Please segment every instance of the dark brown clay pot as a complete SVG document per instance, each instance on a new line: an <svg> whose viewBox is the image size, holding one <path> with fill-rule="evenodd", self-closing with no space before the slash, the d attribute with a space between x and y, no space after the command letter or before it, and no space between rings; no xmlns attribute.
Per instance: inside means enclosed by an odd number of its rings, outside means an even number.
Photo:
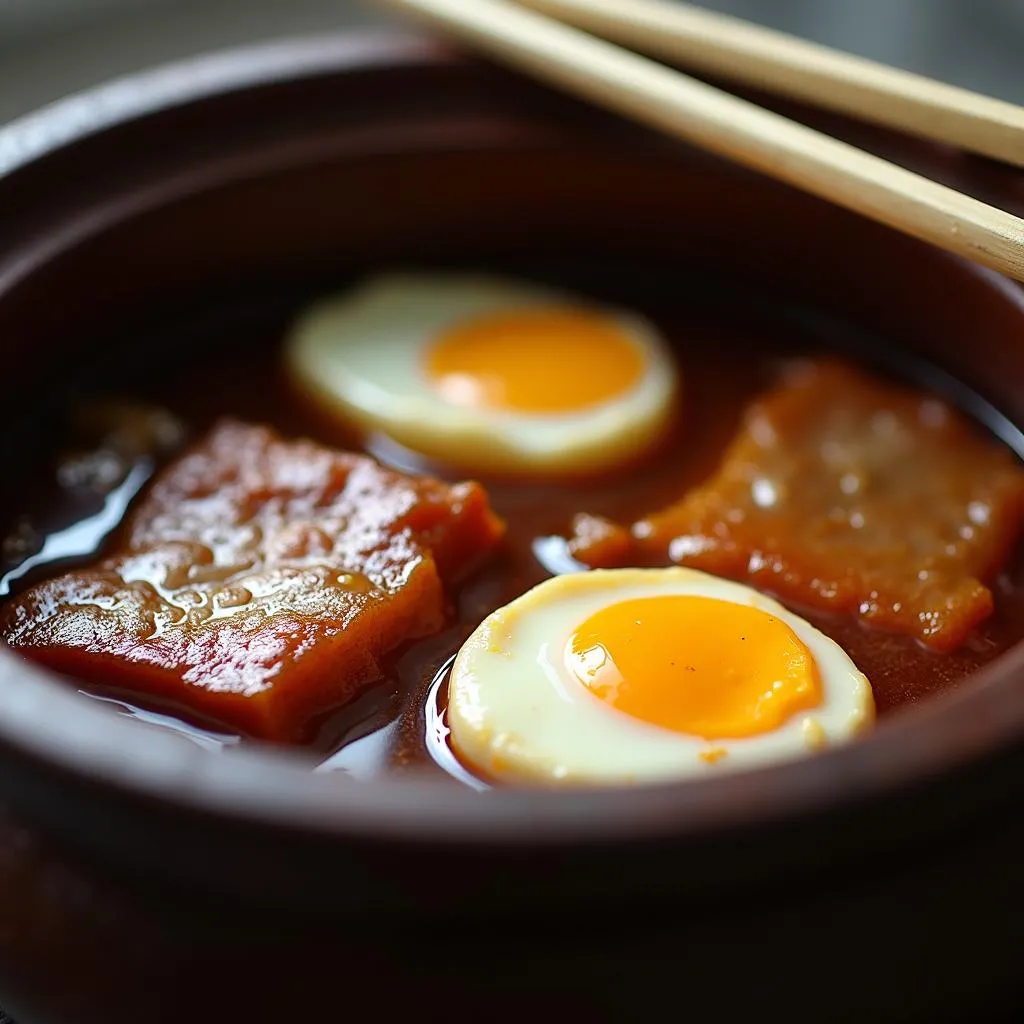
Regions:
<svg viewBox="0 0 1024 1024"><path fill-rule="evenodd" d="M598 1019L637 1019L662 1007L729 1020L777 1012L799 1021L979 1019L1016 995L1024 898L1024 650L1014 650L953 692L884 720L868 739L814 760L706 782L615 792L472 791L410 779L355 783L311 773L300 755L254 750L223 758L116 716L0 648L0 1000L21 1022L304 1021L350 1014L370 1000L380 1016L515 1018L573 1011ZM0 134L0 339L5 403L13 421L75 357L209 296L317 280L379 260L487 259L599 251L669 276L709 267L886 334L927 355L1024 426L1024 299L1017 286L856 217L417 39L334 37L221 55L133 79L60 104ZM1009 202L1020 180L1001 169L833 122L856 138Z"/></svg>

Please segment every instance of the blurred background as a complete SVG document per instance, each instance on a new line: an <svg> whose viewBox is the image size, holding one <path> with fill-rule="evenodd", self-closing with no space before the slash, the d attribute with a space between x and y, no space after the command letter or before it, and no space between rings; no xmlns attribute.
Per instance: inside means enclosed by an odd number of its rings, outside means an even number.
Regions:
<svg viewBox="0 0 1024 1024"><path fill-rule="evenodd" d="M104 79L191 54L277 37L320 32L344 27L384 25L390 21L370 0L0 0L0 122ZM705 0L703 6L737 15L832 45L1024 104L1024 0Z"/></svg>

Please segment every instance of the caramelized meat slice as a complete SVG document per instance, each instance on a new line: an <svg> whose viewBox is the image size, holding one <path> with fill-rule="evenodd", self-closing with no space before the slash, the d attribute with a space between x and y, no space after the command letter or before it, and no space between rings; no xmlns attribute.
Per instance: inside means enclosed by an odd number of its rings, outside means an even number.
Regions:
<svg viewBox="0 0 1024 1024"><path fill-rule="evenodd" d="M787 379L748 410L745 423L714 477L675 504L632 527L642 552L733 578L747 578L766 589L814 607L853 613L880 627L910 635L938 650L949 651L962 644L973 627L991 613L994 598L985 584L999 568L1017 537L1024 504L1024 469L1009 451L979 438L968 423L943 402L874 379L840 361L803 363Z"/></svg>
<svg viewBox="0 0 1024 1024"><path fill-rule="evenodd" d="M4 609L0 630L8 643L40 662L80 678L148 694L253 736L285 741L300 739L312 715L341 703L380 674L379 659L402 641L438 630L445 615L445 586L470 571L494 546L504 530L478 484L452 485L386 470L369 458L333 451L308 441L284 441L268 429L227 421L157 477L147 497L126 522L120 547L98 564L34 586Z"/></svg>
<svg viewBox="0 0 1024 1024"><path fill-rule="evenodd" d="M629 530L603 517L580 512L573 519L571 537L568 544L568 551L572 557L592 568L609 568L623 565L628 561L633 547L633 541Z"/></svg>

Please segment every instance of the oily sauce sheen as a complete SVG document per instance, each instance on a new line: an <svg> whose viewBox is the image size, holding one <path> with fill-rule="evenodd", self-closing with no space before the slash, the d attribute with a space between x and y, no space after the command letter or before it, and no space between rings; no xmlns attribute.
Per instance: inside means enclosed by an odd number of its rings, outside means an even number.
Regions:
<svg viewBox="0 0 1024 1024"><path fill-rule="evenodd" d="M628 525L678 500L685 490L711 477L738 427L745 407L776 380L787 357L842 347L846 328L804 327L781 312L705 300L702 306L673 302L668 312L649 301L640 306L673 345L683 383L681 405L665 438L639 460L614 472L543 482L476 475L508 529L502 548L453 595L447 626L438 634L406 644L387 660L387 677L315 724L309 743L321 770L336 770L362 777L406 770L454 778L460 771L443 746L444 672L456 651L484 617L552 574L550 568L569 556L558 537L571 537L574 518L583 512ZM281 340L298 306L289 300L224 306L165 329L148 345L134 345L132 361L112 358L97 367L92 384L67 396L69 401L123 399L160 405L182 421L193 440L224 415L345 449L366 452L403 471L426 472L452 482L467 477L459 468L424 461L382 438L354 436L316 411L314 404L284 376L280 356ZM1020 640L1024 631L1024 561L1019 550L992 584L996 612L955 653L936 653L910 638L867 627L849 616L825 614L787 600L787 605L840 644L872 684L878 714L882 717L956 684ZM10 573L46 540L101 511L101 503L66 478L66 454L84 444L70 424L26 427L43 448L8 493L22 498L2 509L3 573ZM124 713L182 731L208 746L231 746L238 742L178 707L136 707L123 692L93 690L93 696L114 702ZM103 546L31 568L10 584L13 591L72 566L88 563ZM149 473L172 454L134 454L140 473ZM927 387L928 367L911 367L910 381ZM870 342L861 338L858 349L878 368ZM108 524L124 511L108 502ZM177 353L172 364L159 358L171 345ZM153 351L153 360L138 365L141 351Z"/></svg>

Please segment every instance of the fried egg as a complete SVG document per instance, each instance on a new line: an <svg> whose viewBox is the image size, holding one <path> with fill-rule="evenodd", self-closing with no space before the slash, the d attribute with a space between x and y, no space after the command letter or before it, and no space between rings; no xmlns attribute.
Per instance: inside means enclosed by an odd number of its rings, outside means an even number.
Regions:
<svg viewBox="0 0 1024 1024"><path fill-rule="evenodd" d="M624 784L703 776L795 758L851 738L874 721L874 704L870 683L835 642L776 601L744 585L685 568L598 570L550 578L487 617L460 649L450 673L447 717L452 747L464 764L491 779L569 784Z"/></svg>
<svg viewBox="0 0 1024 1024"><path fill-rule="evenodd" d="M645 449L661 432L671 416L679 386L675 366L660 335L648 321L631 312L596 305L558 290L492 276L450 273L408 274L378 276L346 293L320 301L298 319L286 342L286 359L296 381L328 411L367 432L377 433L415 452L474 471L549 473L597 471L624 462Z"/></svg>

